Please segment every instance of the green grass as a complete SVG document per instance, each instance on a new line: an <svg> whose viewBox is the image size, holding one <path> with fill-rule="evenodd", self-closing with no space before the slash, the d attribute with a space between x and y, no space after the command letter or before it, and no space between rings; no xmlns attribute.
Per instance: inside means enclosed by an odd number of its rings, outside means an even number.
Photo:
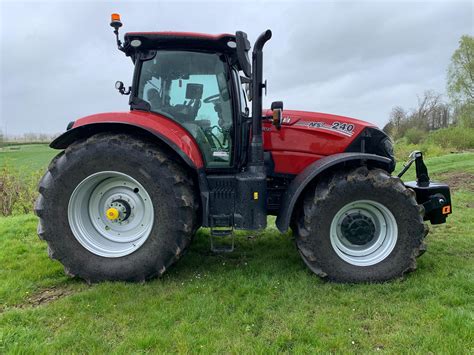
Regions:
<svg viewBox="0 0 474 355"><path fill-rule="evenodd" d="M46 144L31 144L29 145L24 145L8 146L0 149L0 168L6 166L13 167L22 173L27 174L41 169L45 169L50 161L59 151L52 149Z"/></svg>
<svg viewBox="0 0 474 355"><path fill-rule="evenodd" d="M454 212L446 225L432 226L427 242L428 250L418 261L418 270L404 279L381 284L341 285L322 281L307 270L296 251L289 234L280 235L273 226L259 234L239 233L236 253L216 256L209 251L208 230L200 230L188 253L162 278L142 284L106 283L90 286L79 280L66 278L59 262L48 260L46 245L36 237L36 218L31 215L0 218L0 352L22 353L81 352L109 353L172 352L232 353L251 352L335 352L440 353L465 354L474 352L474 192L461 182L453 194ZM474 154L468 153L434 158L427 162L433 177L442 177L446 174L474 174ZM49 302L46 298L52 294L63 295Z"/></svg>

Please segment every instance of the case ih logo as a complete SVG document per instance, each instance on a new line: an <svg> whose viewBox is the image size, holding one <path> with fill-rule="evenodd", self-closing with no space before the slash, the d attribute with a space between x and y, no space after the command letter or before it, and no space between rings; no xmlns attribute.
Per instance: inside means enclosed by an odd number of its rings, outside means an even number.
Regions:
<svg viewBox="0 0 474 355"><path fill-rule="evenodd" d="M337 121L332 123L333 124L328 124L324 122L315 122L301 121L294 124L297 126L302 126L312 128L325 129L323 130L335 131L339 133L343 134L349 137L353 136L355 126L352 124L342 123Z"/></svg>

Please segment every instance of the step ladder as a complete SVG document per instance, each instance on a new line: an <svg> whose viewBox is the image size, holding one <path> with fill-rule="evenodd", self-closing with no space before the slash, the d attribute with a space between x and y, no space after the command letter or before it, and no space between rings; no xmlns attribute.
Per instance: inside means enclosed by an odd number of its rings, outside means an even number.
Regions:
<svg viewBox="0 0 474 355"><path fill-rule="evenodd" d="M235 236L233 227L232 222L232 218L229 216L211 216L212 224L210 231L211 251L217 253L229 253L234 251L235 245Z"/></svg>

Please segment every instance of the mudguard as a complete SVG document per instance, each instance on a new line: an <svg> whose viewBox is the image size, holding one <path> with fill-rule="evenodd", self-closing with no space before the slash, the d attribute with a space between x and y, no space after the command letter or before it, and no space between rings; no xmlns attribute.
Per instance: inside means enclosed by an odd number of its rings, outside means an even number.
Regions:
<svg viewBox="0 0 474 355"><path fill-rule="evenodd" d="M192 135L181 126L170 119L158 114L141 111L131 111L129 112L105 113L88 116L80 119L74 122L67 131L55 139L50 145L53 149L64 149L78 139L85 138L97 133L107 131L143 134L150 136L160 141L168 146L180 156L187 165L196 170L203 168L204 164L199 147Z"/></svg>
<svg viewBox="0 0 474 355"><path fill-rule="evenodd" d="M337 165L352 162L366 162L378 167L388 170L392 163L391 159L379 155L363 153L339 153L319 159L304 169L290 184L283 196L280 210L276 220L276 225L280 232L284 233L288 230L292 216L294 208L301 194L311 181L312 181L320 174L326 170Z"/></svg>

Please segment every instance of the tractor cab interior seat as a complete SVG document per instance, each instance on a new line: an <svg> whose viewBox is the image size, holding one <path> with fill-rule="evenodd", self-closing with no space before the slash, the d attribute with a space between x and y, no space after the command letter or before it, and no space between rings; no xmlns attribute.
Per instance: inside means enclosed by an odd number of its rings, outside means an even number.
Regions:
<svg viewBox="0 0 474 355"><path fill-rule="evenodd" d="M171 105L169 99L165 99L165 104L162 110L168 112L173 115L175 119L182 123L187 123L195 121L202 104L201 100L203 91L203 84L188 83L186 86L186 90L185 99L183 104L179 104Z"/></svg>

